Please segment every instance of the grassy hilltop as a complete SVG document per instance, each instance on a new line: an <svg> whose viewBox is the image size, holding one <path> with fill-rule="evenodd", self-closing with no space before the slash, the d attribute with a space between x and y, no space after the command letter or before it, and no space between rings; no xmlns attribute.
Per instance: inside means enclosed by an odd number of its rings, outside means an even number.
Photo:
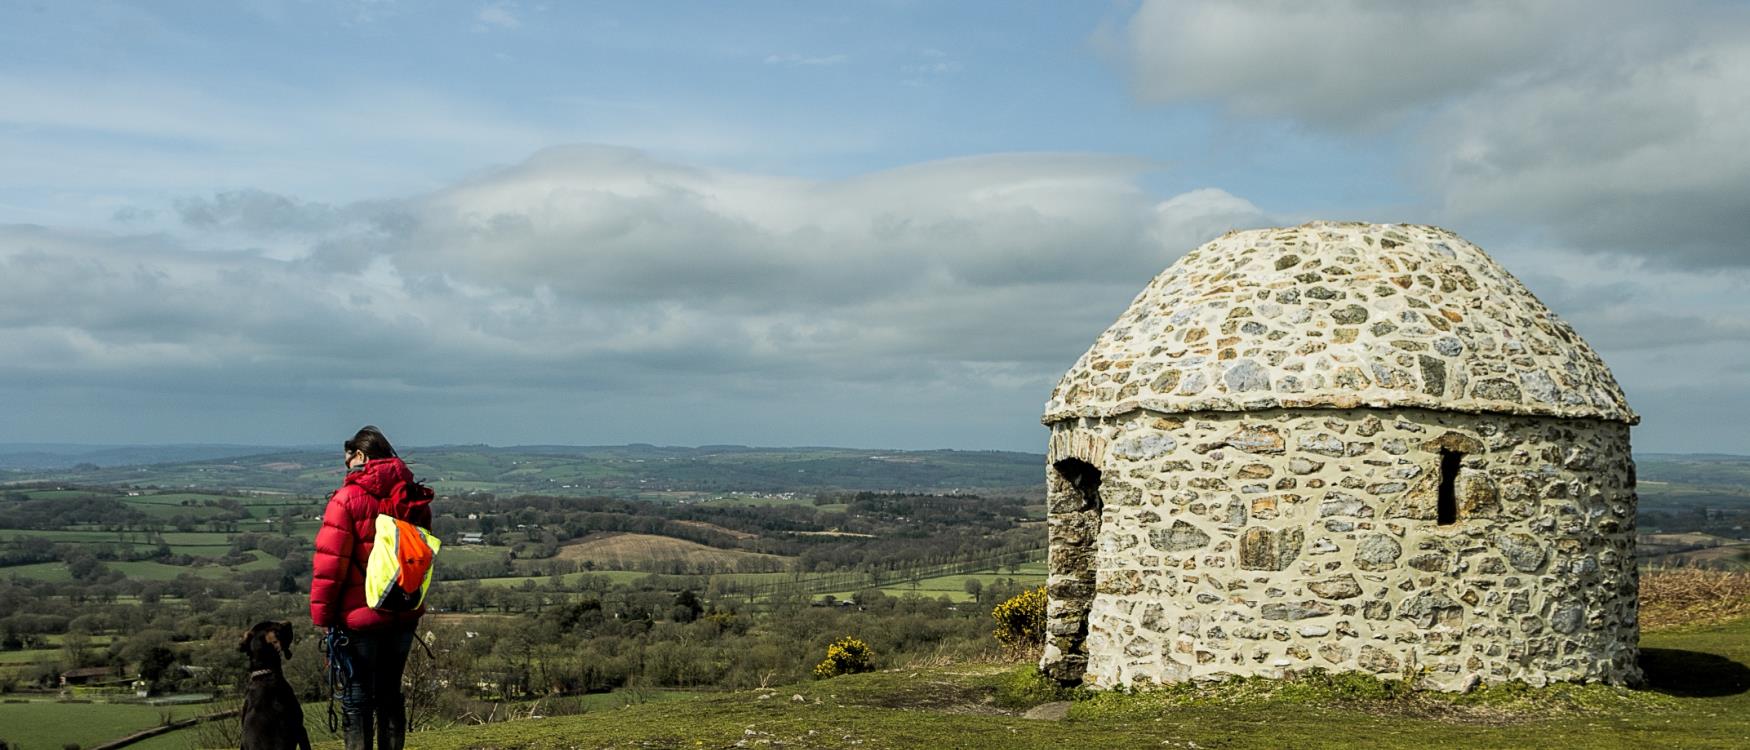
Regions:
<svg viewBox="0 0 1750 750"><path fill-rule="evenodd" d="M409 745L432 750L603 748L784 747L795 748L1090 748L1154 746L1184 748L1566 748L1743 748L1750 739L1750 618L1723 624L1650 633L1642 639L1650 689L1635 691L1600 686L1498 687L1460 696L1400 692L1388 683L1337 675L1286 683L1248 680L1199 689L1174 689L1132 694L1056 694L1026 666L982 664L903 668L763 690L740 691L678 705L653 703L568 716L455 728L415 735ZM1067 699L1067 715L1057 721L1028 718L1023 714L1040 703Z"/></svg>

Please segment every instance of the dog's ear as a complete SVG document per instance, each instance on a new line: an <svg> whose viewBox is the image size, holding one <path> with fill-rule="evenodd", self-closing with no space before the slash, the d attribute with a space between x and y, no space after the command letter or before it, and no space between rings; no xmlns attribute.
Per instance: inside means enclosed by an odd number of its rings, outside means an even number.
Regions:
<svg viewBox="0 0 1750 750"><path fill-rule="evenodd" d="M238 650L244 653L249 653L251 641L256 631L252 628L244 631L240 642Z"/></svg>
<svg viewBox="0 0 1750 750"><path fill-rule="evenodd" d="M288 660L292 657L291 645L295 639L295 632L290 621L275 623L274 630L276 637L275 641L279 646L284 658Z"/></svg>

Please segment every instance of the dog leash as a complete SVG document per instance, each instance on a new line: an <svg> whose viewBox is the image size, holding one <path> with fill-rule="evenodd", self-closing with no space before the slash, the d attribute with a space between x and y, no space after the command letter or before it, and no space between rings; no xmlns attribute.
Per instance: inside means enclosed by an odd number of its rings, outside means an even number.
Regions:
<svg viewBox="0 0 1750 750"><path fill-rule="evenodd" d="M328 731L336 734L339 730L339 722L335 704L337 693L351 683L354 676L352 661L343 648L351 642L344 632L331 626L324 637L324 646L328 668L329 684L327 712Z"/></svg>
<svg viewBox="0 0 1750 750"><path fill-rule="evenodd" d="M350 685L355 676L353 663L345 648L351 642L344 630L330 627L324 637L324 647L329 679L327 714L328 728L331 734L339 732L339 720L335 705L338 692ZM413 638L423 647L429 658L435 660L435 656L429 644L414 630Z"/></svg>

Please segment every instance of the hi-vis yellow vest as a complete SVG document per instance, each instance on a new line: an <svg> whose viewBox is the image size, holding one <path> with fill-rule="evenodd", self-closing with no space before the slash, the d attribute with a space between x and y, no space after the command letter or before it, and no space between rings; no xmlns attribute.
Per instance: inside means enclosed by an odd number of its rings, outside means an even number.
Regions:
<svg viewBox="0 0 1750 750"><path fill-rule="evenodd" d="M433 561L441 546L440 540L419 526L380 512L375 519L374 544L366 565L365 578L366 604L378 610L407 611L421 607L432 580Z"/></svg>

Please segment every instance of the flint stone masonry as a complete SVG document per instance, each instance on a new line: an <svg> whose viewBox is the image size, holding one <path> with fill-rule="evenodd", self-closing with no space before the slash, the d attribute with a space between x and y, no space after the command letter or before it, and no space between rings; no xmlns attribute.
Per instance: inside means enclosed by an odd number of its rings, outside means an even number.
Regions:
<svg viewBox="0 0 1750 750"><path fill-rule="evenodd" d="M1313 667L1408 678L1424 688L1451 690L1512 680L1639 683L1634 478L1627 438L1636 418L1603 363L1579 337L1480 250L1445 230L1419 226L1315 223L1300 227L1232 233L1187 255L1157 278L1063 379L1046 408L1050 463L1073 457L1099 469L1101 503L1090 508L1081 489L1049 469L1049 636L1041 668L1060 680L1100 688L1251 675L1282 676Z"/></svg>
<svg viewBox="0 0 1750 750"><path fill-rule="evenodd" d="M1425 226L1314 222L1300 227L1231 233L1189 253L1155 279L1111 328L1104 332L1054 389L1043 416L1047 425L1072 418L1115 416L1138 408L1166 414L1306 407L1333 408L1421 406L1440 410L1596 418L1633 423L1637 420L1602 360L1577 334L1480 249L1447 230Z"/></svg>

